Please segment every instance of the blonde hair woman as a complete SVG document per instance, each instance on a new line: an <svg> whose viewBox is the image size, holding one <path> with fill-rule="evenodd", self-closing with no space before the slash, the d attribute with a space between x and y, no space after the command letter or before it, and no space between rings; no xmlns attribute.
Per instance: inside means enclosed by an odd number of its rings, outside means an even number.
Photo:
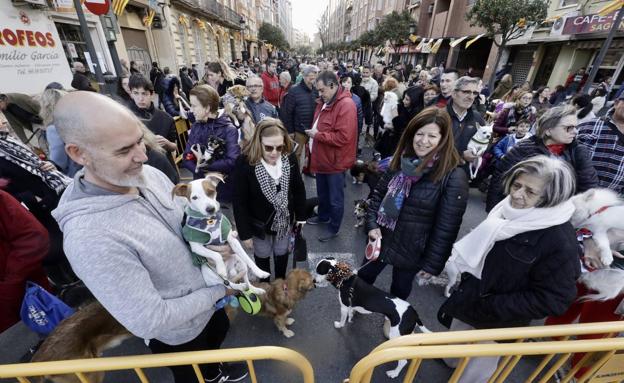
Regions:
<svg viewBox="0 0 624 383"><path fill-rule="evenodd" d="M301 227L305 222L305 207L306 193L294 150L294 143L280 120L267 117L258 124L250 142L246 145L236 163L233 176L235 185L233 203L235 219L239 236L246 248L253 248L256 263L261 269L270 273L270 257L274 259L275 278L285 278L288 261L289 234L294 222Z"/></svg>

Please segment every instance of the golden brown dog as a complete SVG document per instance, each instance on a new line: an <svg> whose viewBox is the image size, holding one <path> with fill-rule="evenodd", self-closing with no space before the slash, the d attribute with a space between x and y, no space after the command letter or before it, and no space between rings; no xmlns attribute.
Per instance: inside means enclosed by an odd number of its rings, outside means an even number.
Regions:
<svg viewBox="0 0 624 383"><path fill-rule="evenodd" d="M296 320L288 317L297 303L305 297L307 293L315 287L314 279L308 271L301 269L292 269L286 276L286 280L282 279L277 279L270 283L260 283L259 286L266 290L266 294L259 296L262 303L262 307L260 314L272 318L279 331L289 338L293 336L294 332L285 326L290 325Z"/></svg>
<svg viewBox="0 0 624 383"><path fill-rule="evenodd" d="M105 350L115 347L120 344L126 339L132 336L99 302L93 302L78 310L75 314L61 322L46 339L32 358L31 362L38 362L93 358L100 357ZM81 383L75 375L57 375L44 377L55 383ZM96 383L103 382L104 372L85 373L89 382Z"/></svg>

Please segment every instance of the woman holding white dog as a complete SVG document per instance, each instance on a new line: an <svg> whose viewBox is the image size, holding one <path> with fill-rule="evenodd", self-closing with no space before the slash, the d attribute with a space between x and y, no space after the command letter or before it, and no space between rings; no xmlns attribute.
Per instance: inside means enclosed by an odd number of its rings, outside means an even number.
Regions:
<svg viewBox="0 0 624 383"><path fill-rule="evenodd" d="M442 306L438 315L440 322L452 330L481 329L526 326L533 320L564 313L576 297L576 281L580 274L579 251L574 228L569 222L575 209L570 199L575 191L575 178L573 170L566 162L540 155L518 163L507 172L503 180L503 186L506 198L495 206L484 221L454 245L450 262L462 273L462 280L459 286ZM459 382L485 382L497 368L498 357L471 359Z"/></svg>
<svg viewBox="0 0 624 383"><path fill-rule="evenodd" d="M408 123L392 159L389 169L382 177L373 191L366 219L369 240L381 239L381 251L378 259L367 264L358 271L358 276L371 285L387 264L393 266L390 292L405 301L410 294L415 276L427 279L440 273L443 269L459 230L468 199L468 182L466 173L458 166L461 161L454 145L450 116L444 109L428 108L417 115Z"/></svg>
<svg viewBox="0 0 624 383"><path fill-rule="evenodd" d="M294 151L294 144L282 122L277 119L267 117L258 124L251 140L243 150L243 154L238 158L233 176L235 187L233 208L238 234L244 246L254 250L255 261L259 268L270 273L270 259L273 255L274 262L275 278L285 278L288 260L290 232L294 222L301 228L305 223L306 192Z"/></svg>
<svg viewBox="0 0 624 383"><path fill-rule="evenodd" d="M596 171L592 163L589 151L585 146L578 143L576 137L578 132L577 125L576 109L569 105L562 105L550 109L539 118L535 135L522 141L515 146L498 161L491 180L487 196L486 208L488 212L497 204L504 199L502 178L506 172L519 162L537 155L544 155L564 161L571 165L575 171L576 185L576 191L581 193L598 186L598 179Z"/></svg>

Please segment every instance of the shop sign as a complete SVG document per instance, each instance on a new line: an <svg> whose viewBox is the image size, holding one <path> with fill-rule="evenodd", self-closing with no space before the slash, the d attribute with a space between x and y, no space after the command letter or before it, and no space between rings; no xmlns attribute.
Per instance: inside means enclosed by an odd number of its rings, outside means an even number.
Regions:
<svg viewBox="0 0 624 383"><path fill-rule="evenodd" d="M14 7L11 2L2 1L0 5L0 57L0 78L2 78L2 92L41 93L47 84L54 81L58 82L69 88L72 78L72 74L54 23L41 11L22 7Z"/></svg>
<svg viewBox="0 0 624 383"><path fill-rule="evenodd" d="M608 32L611 28L617 16L618 10L608 15L602 16L598 14L582 15L567 18L563 30L563 34L580 34ZM619 30L624 30L624 21L619 25Z"/></svg>

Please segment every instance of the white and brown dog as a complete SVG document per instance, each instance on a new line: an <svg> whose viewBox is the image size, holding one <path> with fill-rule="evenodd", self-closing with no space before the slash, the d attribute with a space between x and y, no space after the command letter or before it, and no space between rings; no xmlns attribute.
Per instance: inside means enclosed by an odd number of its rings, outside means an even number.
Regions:
<svg viewBox="0 0 624 383"><path fill-rule="evenodd" d="M474 179L475 178L481 166L482 162L482 156L488 148L492 135L493 129L493 125L487 125L485 126L477 126L477 131L472 137L468 144L467 149L471 151L473 155L477 156L477 158L469 164L470 179Z"/></svg>
<svg viewBox="0 0 624 383"><path fill-rule="evenodd" d="M622 240L624 228L624 201L613 191L609 189L595 188L575 196L571 199L574 204L576 209L570 221L576 229L585 228L592 232L592 238L599 249L599 260L603 267L608 266L613 262L613 256L622 257L617 251L622 249Z"/></svg>
<svg viewBox="0 0 624 383"><path fill-rule="evenodd" d="M406 301L385 292L374 286L367 283L360 279L347 263L338 261L334 258L328 257L319 261L316 266L317 282L327 281L339 290L339 300L341 307L341 319L334 322L334 328L343 328L347 321L352 322L353 313L357 312L362 314L379 313L383 314L390 323L390 327L388 337L391 339L399 336L413 333L417 326L422 333L432 332L424 326L416 310ZM391 378L396 378L407 363L407 360L399 360L396 368L385 373Z"/></svg>
<svg viewBox="0 0 624 383"><path fill-rule="evenodd" d="M185 211L186 217L182 232L185 240L189 242L195 264L200 265L203 277L208 285L223 283L235 290L244 291L248 289L252 292L258 294L263 294L265 291L252 285L249 280L248 271L250 271L259 278L268 278L270 274L260 269L247 254L243 248L229 220L220 210L220 205L217 199L217 184L225 181L221 173L207 173L204 179L195 180L187 184L182 183L175 186L172 192L173 196L185 197L188 201ZM222 246L228 245L230 251L219 252L212 250L211 246ZM238 277L243 279L243 283L235 283Z"/></svg>

